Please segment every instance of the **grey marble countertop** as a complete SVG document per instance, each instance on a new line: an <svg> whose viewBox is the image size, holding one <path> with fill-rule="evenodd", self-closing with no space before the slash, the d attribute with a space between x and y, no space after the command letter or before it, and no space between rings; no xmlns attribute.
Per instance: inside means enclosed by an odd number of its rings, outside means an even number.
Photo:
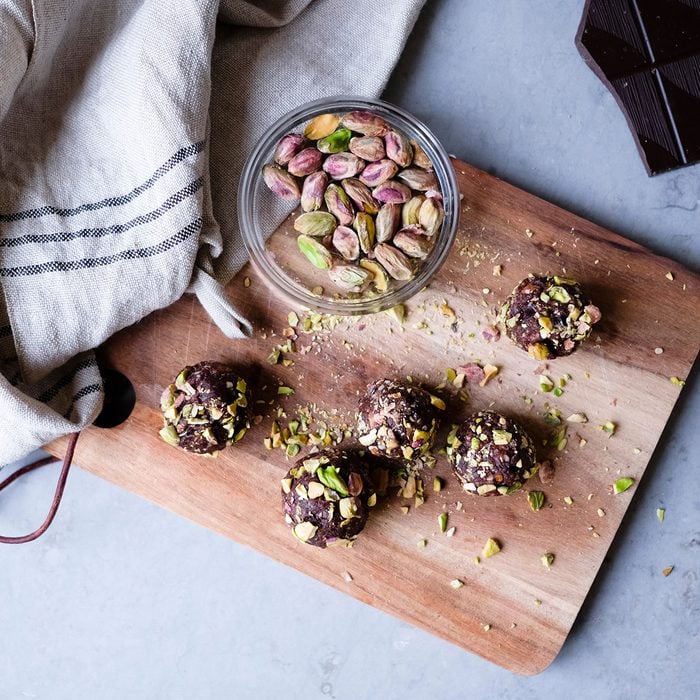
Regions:
<svg viewBox="0 0 700 700"><path fill-rule="evenodd" d="M463 698L700 698L700 569L700 491L692 480L700 464L700 394L696 370L691 376L621 528L565 646L553 664L536 678L520 678L76 469L54 528L32 545L0 549L0 698L101 698ZM580 59L573 42L583 0L435 0L426 6L385 95L423 119L456 156L692 267L700 269L700 166L649 179L645 172L623 118L611 96ZM55 478L49 472L32 475L13 486L13 497L0 500L0 531L32 529L38 502L49 502ZM666 507L666 521L658 523L655 510ZM676 567L668 578L661 571L668 565Z"/></svg>

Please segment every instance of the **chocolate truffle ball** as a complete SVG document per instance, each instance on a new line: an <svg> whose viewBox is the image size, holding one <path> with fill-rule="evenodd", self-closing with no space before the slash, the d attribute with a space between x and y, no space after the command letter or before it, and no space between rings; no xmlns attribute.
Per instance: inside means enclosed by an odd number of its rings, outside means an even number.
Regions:
<svg viewBox="0 0 700 700"><path fill-rule="evenodd" d="M300 541L322 548L335 544L349 545L363 529L367 520L370 507L376 503L376 496L368 476L368 464L358 453L339 450L325 450L298 460L281 482L285 520Z"/></svg>
<svg viewBox="0 0 700 700"><path fill-rule="evenodd" d="M399 459L411 460L426 454L432 446L438 426L438 412L445 409L444 402L421 388L387 379L380 379L369 386L365 394L359 401L358 432L359 442L369 450L373 455Z"/></svg>
<svg viewBox="0 0 700 700"><path fill-rule="evenodd" d="M448 451L453 470L465 491L480 495L504 495L521 488L525 481L536 473L537 469L534 443L521 426L513 420L492 411L482 411L473 415L459 427Z"/></svg>
<svg viewBox="0 0 700 700"><path fill-rule="evenodd" d="M530 276L519 283L504 304L499 315L499 320L509 338L519 347L526 351L535 359L544 360L569 355L591 334L592 326L602 318L599 309L593 305L575 280L556 276Z"/></svg>
<svg viewBox="0 0 700 700"><path fill-rule="evenodd" d="M161 408L164 418L164 426L160 432L161 437L170 444L196 454L213 454L241 439L249 426L248 409L248 394L245 380L239 377L231 367L219 362L205 361L192 366L185 367L178 375L174 382L165 389L161 397Z"/></svg>

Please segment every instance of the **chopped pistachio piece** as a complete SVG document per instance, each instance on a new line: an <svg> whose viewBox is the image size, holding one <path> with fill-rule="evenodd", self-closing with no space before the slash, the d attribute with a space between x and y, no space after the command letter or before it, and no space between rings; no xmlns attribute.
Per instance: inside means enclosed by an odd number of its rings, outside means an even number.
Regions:
<svg viewBox="0 0 700 700"><path fill-rule="evenodd" d="M299 322L299 318L295 311L291 311L288 315L288 322L289 326L294 327L296 327Z"/></svg>
<svg viewBox="0 0 700 700"><path fill-rule="evenodd" d="M513 438L513 434L505 430L497 429L493 429L493 443L496 445L508 445Z"/></svg>
<svg viewBox="0 0 700 700"><path fill-rule="evenodd" d="M173 425L169 425L162 428L159 432L159 434L164 441L171 445L175 446L179 446L179 437L177 433L176 429Z"/></svg>
<svg viewBox="0 0 700 700"><path fill-rule="evenodd" d="M416 543L418 548L425 548L427 545L427 540L425 539L421 539Z"/></svg>
<svg viewBox="0 0 700 700"><path fill-rule="evenodd" d="M544 375L539 375L539 387L541 391L547 393L552 391L554 387L554 383L552 381L548 376Z"/></svg>
<svg viewBox="0 0 700 700"><path fill-rule="evenodd" d="M409 506L401 506L400 509L403 514L406 515L409 513Z"/></svg>
<svg viewBox="0 0 700 700"><path fill-rule="evenodd" d="M398 323L403 324L406 317L406 308L404 304L398 304L386 310L386 313L393 317Z"/></svg>
<svg viewBox="0 0 700 700"><path fill-rule="evenodd" d="M433 491L436 492L440 492L442 489L444 481L440 478L441 477L435 476L433 480Z"/></svg>
<svg viewBox="0 0 700 700"><path fill-rule="evenodd" d="M551 568L555 558L554 554L550 553L545 553L539 558L543 566L548 569Z"/></svg>
<svg viewBox="0 0 700 700"><path fill-rule="evenodd" d="M670 575L674 568L674 566L668 566L662 570L663 575L666 577Z"/></svg>
<svg viewBox="0 0 700 700"><path fill-rule="evenodd" d="M663 508L657 508L656 511L656 515L659 522L663 522L665 517L665 509Z"/></svg>
<svg viewBox="0 0 700 700"><path fill-rule="evenodd" d="M377 493L373 493L368 497L367 502L367 506L369 507L373 507L376 505L377 501Z"/></svg>
<svg viewBox="0 0 700 700"><path fill-rule="evenodd" d="M348 487L343 479L337 471L336 467L332 465L325 466L327 467L319 466L316 470L316 475L323 484L337 493L342 496L345 497L349 495Z"/></svg>
<svg viewBox="0 0 700 700"><path fill-rule="evenodd" d="M574 502L572 497L570 496L565 496L563 499L564 502L568 505L573 505Z"/></svg>
<svg viewBox="0 0 700 700"><path fill-rule="evenodd" d="M446 532L448 519L448 513L443 511L438 517L438 521L439 527L441 532Z"/></svg>
<svg viewBox="0 0 700 700"><path fill-rule="evenodd" d="M457 528L453 526L446 530L445 533L447 537L452 537L455 533L456 529Z"/></svg>
<svg viewBox="0 0 700 700"><path fill-rule="evenodd" d="M607 422L600 426L600 429L611 437L615 434L617 428L616 424L611 421L607 421Z"/></svg>
<svg viewBox="0 0 700 700"><path fill-rule="evenodd" d="M527 498L530 508L535 512L539 511L544 504L545 496L542 491L531 491L527 493Z"/></svg>
<svg viewBox="0 0 700 700"><path fill-rule="evenodd" d="M673 272L669 271L665 274L665 276L668 280L673 281L675 278Z"/></svg>
<svg viewBox="0 0 700 700"><path fill-rule="evenodd" d="M560 397L562 396L564 392L561 388L557 387L555 387L552 392L555 397Z"/></svg>
<svg viewBox="0 0 700 700"><path fill-rule="evenodd" d="M444 401L440 398L431 394L430 393L430 398L431 404L440 410L444 410L446 409L446 405Z"/></svg>
<svg viewBox="0 0 700 700"><path fill-rule="evenodd" d="M488 632L489 631L491 630L491 625L489 624L484 624L483 627L484 631Z"/></svg>
<svg viewBox="0 0 700 700"><path fill-rule="evenodd" d="M492 556L501 551L501 547L498 541L493 538L489 538L486 543L483 549L482 554L484 557L488 558Z"/></svg>
<svg viewBox="0 0 700 700"><path fill-rule="evenodd" d="M301 448L298 444L287 444L285 450L287 457L294 457L299 453Z"/></svg>
<svg viewBox="0 0 700 700"><path fill-rule="evenodd" d="M292 395L296 392L293 388L285 386L279 386L277 390L277 395L288 396Z"/></svg>
<svg viewBox="0 0 700 700"><path fill-rule="evenodd" d="M567 422L576 423L587 423L589 418L583 413L575 413L566 418Z"/></svg>
<svg viewBox="0 0 700 700"><path fill-rule="evenodd" d="M457 579L454 579L450 581L450 586L454 589L458 589L464 586L464 584L461 580Z"/></svg>
<svg viewBox="0 0 700 700"><path fill-rule="evenodd" d="M685 384L685 380L683 380L676 376L671 376L670 378L670 382L675 385L678 386L683 387Z"/></svg>
<svg viewBox="0 0 700 700"><path fill-rule="evenodd" d="M598 508L597 511L597 513L599 517L603 517L607 514L605 512L602 508Z"/></svg>
<svg viewBox="0 0 700 700"><path fill-rule="evenodd" d="M500 370L498 366L487 364L483 366L484 373L484 377L480 383L479 381L479 385L483 387L494 377L498 374Z"/></svg>
<svg viewBox="0 0 700 700"><path fill-rule="evenodd" d="M615 482L613 486L614 493L617 494L624 492L632 486L634 482L634 478L630 477L622 477Z"/></svg>
<svg viewBox="0 0 700 700"><path fill-rule="evenodd" d="M318 529L316 526L309 522L301 522L296 525L293 529L293 533L297 538L303 542L307 542L314 537Z"/></svg>

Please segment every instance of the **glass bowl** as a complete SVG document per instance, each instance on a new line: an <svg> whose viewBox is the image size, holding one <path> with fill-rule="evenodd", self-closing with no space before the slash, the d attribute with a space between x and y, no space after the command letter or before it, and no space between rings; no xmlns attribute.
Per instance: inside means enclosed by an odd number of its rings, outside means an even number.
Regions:
<svg viewBox="0 0 700 700"><path fill-rule="evenodd" d="M322 312L341 315L367 314L385 310L403 302L422 289L437 272L448 254L456 236L460 207L459 190L454 170L448 155L430 130L410 113L384 101L359 97L343 96L321 99L302 105L273 124L253 149L243 169L238 190L238 216L244 242L250 257L268 283L297 304ZM315 269L298 249L296 239L299 233L293 229L294 216L303 213L297 203L277 197L266 185L262 176L263 165L273 162L274 150L281 138L291 132L302 133L306 124L317 115L328 113L342 114L356 110L369 110L381 116L388 124L419 144L431 160L443 199L444 215L441 227L435 234L435 243L426 258L418 262L414 277L405 281L390 280L387 290L379 293L372 285L363 292L344 292L330 282L327 270ZM345 263L339 256L337 263Z"/></svg>

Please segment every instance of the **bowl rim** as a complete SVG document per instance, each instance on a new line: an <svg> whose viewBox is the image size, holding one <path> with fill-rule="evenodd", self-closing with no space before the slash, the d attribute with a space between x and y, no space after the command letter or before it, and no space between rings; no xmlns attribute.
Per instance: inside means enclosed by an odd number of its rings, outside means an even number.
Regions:
<svg viewBox="0 0 700 700"><path fill-rule="evenodd" d="M400 107L380 99L349 95L338 95L309 101L286 113L269 127L251 150L242 171L238 189L238 223L246 250L251 260L268 283L296 304L325 313L348 316L375 313L403 303L427 285L441 267L450 251L456 235L460 211L460 197L456 174L449 155L429 128L415 116ZM266 237L255 224L255 189L263 165L269 162L274 148L281 138L300 124L325 111L347 111L364 109L378 111L393 125L405 132L411 138L416 138L433 163L433 168L440 184L445 213L438 242L426 263L415 277L389 292L370 297L342 300L335 300L316 295L282 271L265 252Z"/></svg>

